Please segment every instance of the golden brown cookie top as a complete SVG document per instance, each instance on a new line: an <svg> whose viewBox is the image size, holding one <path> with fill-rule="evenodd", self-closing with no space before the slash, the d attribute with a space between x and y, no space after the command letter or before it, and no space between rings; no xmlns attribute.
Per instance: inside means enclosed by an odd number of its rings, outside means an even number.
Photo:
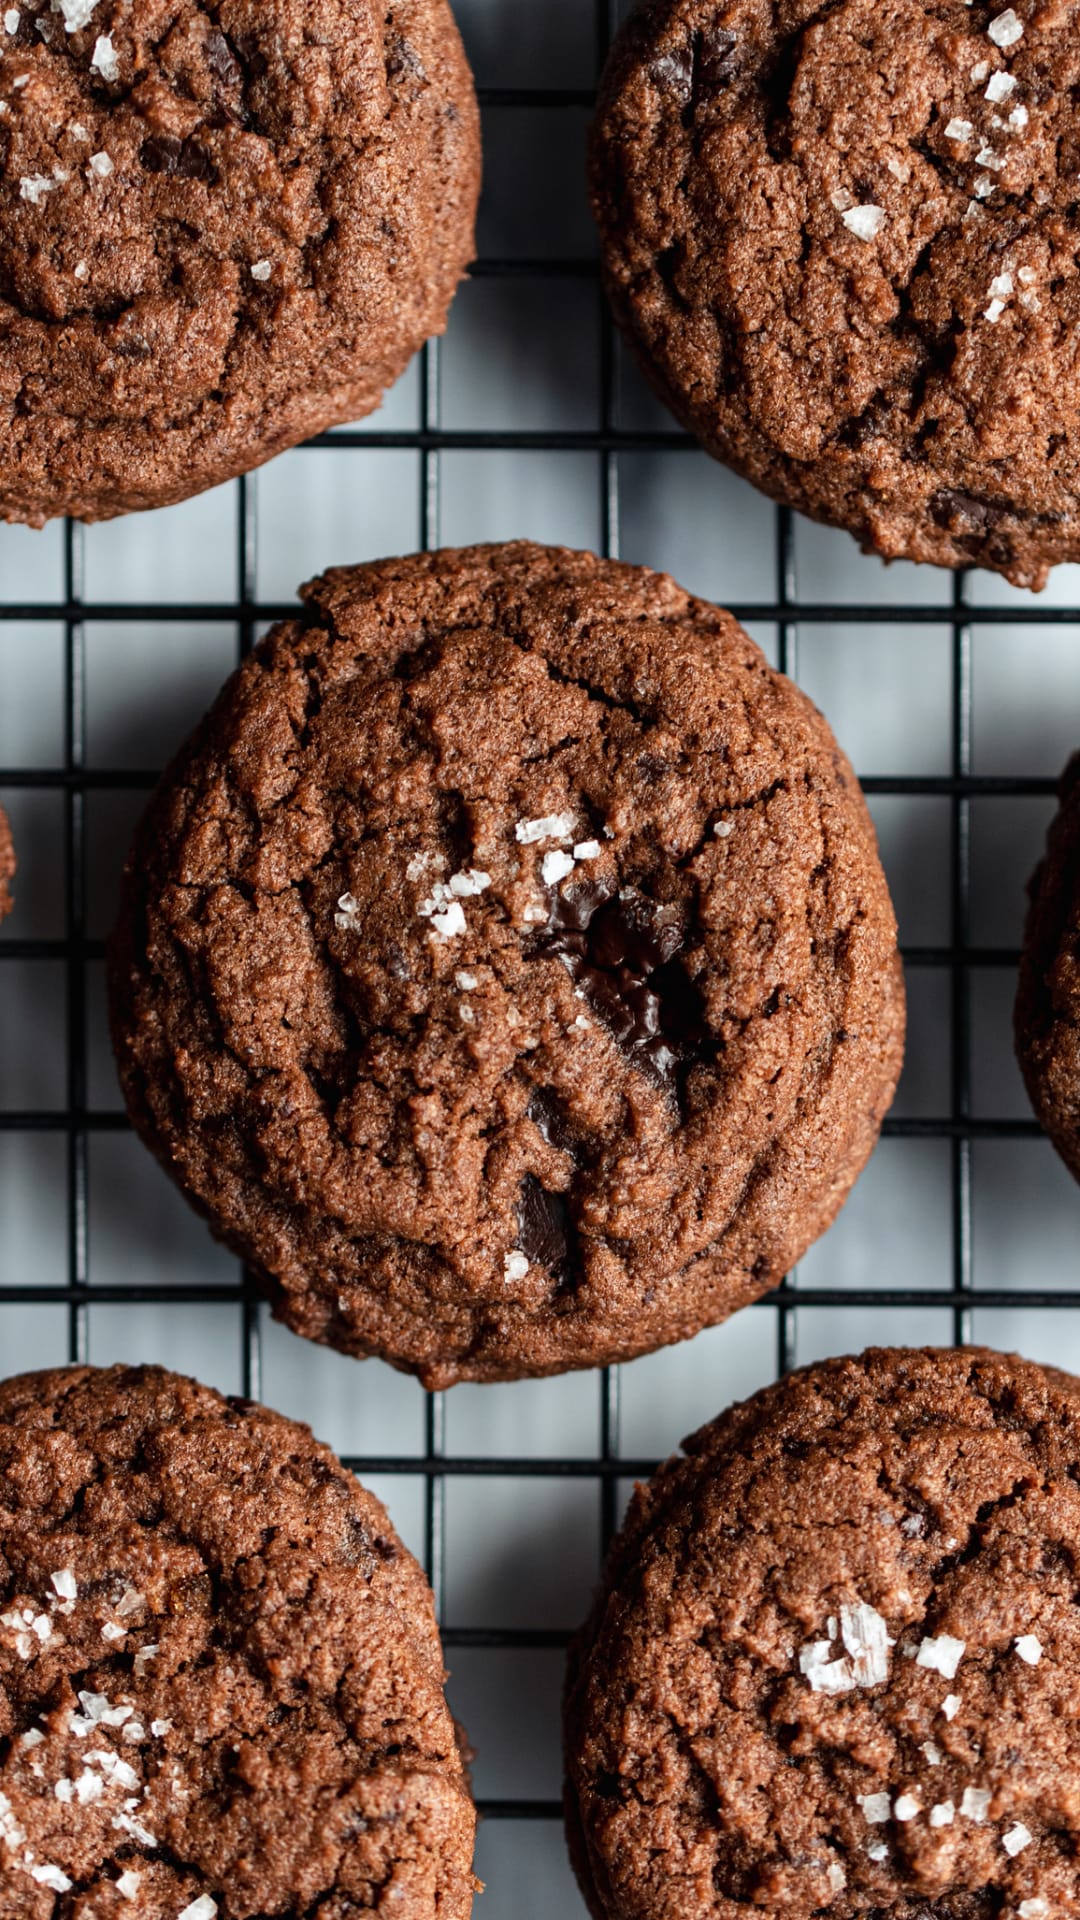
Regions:
<svg viewBox="0 0 1080 1920"><path fill-rule="evenodd" d="M7 10L0 21L0 515L35 521L69 510L90 519L181 498L242 471L332 422L369 412L426 336L442 326L453 291L471 257L479 168L478 122L470 76L447 0L227 0L212 9L193 0L35 0Z"/></svg>
<svg viewBox="0 0 1080 1920"><path fill-rule="evenodd" d="M651 0L633 18L612 54L593 142L594 197L614 305L661 393L709 448L776 497L850 531L882 555L998 569L1018 584L1040 586L1051 564L1080 556L1080 406L1071 349L1080 312L1075 184L1080 146L1080 11L1075 0L1025 0L1016 9L974 0Z"/></svg>
<svg viewBox="0 0 1080 1920"><path fill-rule="evenodd" d="M897 1076L904 1017L893 916L864 800L823 719L728 616L649 571L523 544L415 557L331 573L306 590L308 618L279 627L233 679L159 788L130 858L111 968L114 1037L129 1109L141 1133L222 1236L274 1281L279 1308L296 1330L355 1352L376 1352L442 1383L594 1366L683 1337L768 1289L834 1214L875 1139Z"/></svg>
<svg viewBox="0 0 1080 1920"><path fill-rule="evenodd" d="M743 1920L759 1913L836 1920L1045 1920L1076 1911L1077 1721L1069 1706L1080 1649L1075 1590L1080 1548L1080 1384L1021 1360L975 1350L871 1353L805 1369L705 1427L633 1502L590 1620L573 1653L566 1707L568 1810L576 1865L595 1920Z"/></svg>

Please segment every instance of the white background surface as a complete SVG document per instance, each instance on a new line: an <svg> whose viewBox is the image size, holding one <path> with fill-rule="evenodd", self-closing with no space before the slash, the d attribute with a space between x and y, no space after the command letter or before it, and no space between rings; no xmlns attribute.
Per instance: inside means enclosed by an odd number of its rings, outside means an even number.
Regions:
<svg viewBox="0 0 1080 1920"><path fill-rule="evenodd" d="M86 622L86 763L96 776L86 801L88 934L99 942L111 922L118 871L141 795L108 786L108 775L159 765L202 711L237 657L237 625L164 617L169 606L237 599L237 487L228 487L176 509L86 530L84 600L114 607L153 600L163 618ZM458 1389L445 1400L446 1452L492 1458L492 1475L447 1478L444 1617L449 1629L568 1629L582 1617L599 1562L599 1480L500 1477L499 1455L594 1457L599 1447L599 1381L586 1376L504 1389ZM805 604L941 609L931 625L800 623L797 672L865 777L946 777L952 768L951 578L862 559L844 535L797 526L797 594ZM600 425L601 299L590 273L477 279L461 293L441 355L441 424L446 430L591 431ZM1025 1308L1025 1291L1076 1288L1080 1277L1080 1194L1043 1140L976 1138L971 1153L975 1338L1080 1369L1080 1311ZM64 939L69 896L63 791L0 781L20 849L18 909L0 938L0 1110L62 1113L68 1097ZM281 602L322 566L412 549L419 542L420 454L362 448L290 452L256 477L258 602ZM639 451L618 457L622 557L672 569L684 585L728 604L775 599L777 518L770 505L697 453ZM1033 601L984 575L967 584L972 610L973 774L1046 778L1080 742L1080 625L1025 626ZM886 1139L839 1223L803 1263L798 1285L873 1290L950 1288L955 1264L952 1142L944 1137ZM1010 1016L1025 880L1038 855L1051 801L986 795L972 800L972 946L1006 950L1003 964L972 969L970 1068L975 1119L1030 1119L1011 1051ZM484 113L488 174L480 241L483 256L590 260L594 245L582 181L586 109L492 106ZM232 1283L237 1273L129 1134L90 1128L88 1288L105 1285ZM3 1285L65 1286L69 1275L67 1134L0 1130L0 1375L68 1359L68 1308L3 1304ZM476 1791L488 1798L553 1800L558 1794L559 1648L450 1647L453 1701L477 1745ZM592 547L600 541L600 461L594 453L484 450L441 455L441 539L445 544L522 535ZM301 1343L262 1316L261 1396L350 1455L423 1455L425 1397L378 1363L359 1365ZM776 1312L762 1307L687 1345L622 1370L620 1450L631 1460L663 1455L691 1426L775 1375ZM481 87L591 87L596 30L586 0L456 0ZM88 1312L89 1358L165 1361L232 1392L243 1385L242 1317L238 1305L97 1305ZM0 769L62 768L65 752L64 623L0 621ZM872 800L906 945L948 947L954 806L946 794L887 795ZM485 1920L554 1920L583 1913L553 1820L489 1820L481 1832ZM895 1115L947 1122L952 1114L949 970L922 964L910 970L911 1049ZM946 1307L855 1305L794 1314L798 1361L881 1342L949 1341L954 1319ZM0 604L63 603L63 530L0 529ZM101 962L92 948L85 970L89 1110L120 1106L101 1015ZM424 1549L425 1480L410 1472L374 1480L405 1539ZM672 426L631 370L623 368L617 424L630 430ZM420 373L413 368L366 431L417 429ZM1042 604L1080 603L1080 568L1059 570ZM776 657L776 627L757 621L753 631ZM980 1307L986 1289L1008 1290L1008 1306ZM1007 609L1007 625L980 624L979 610Z"/></svg>

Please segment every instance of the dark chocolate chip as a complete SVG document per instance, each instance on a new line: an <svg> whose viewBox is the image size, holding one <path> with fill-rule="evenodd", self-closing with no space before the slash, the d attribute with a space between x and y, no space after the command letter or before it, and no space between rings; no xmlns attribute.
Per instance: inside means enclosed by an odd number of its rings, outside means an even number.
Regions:
<svg viewBox="0 0 1080 1920"><path fill-rule="evenodd" d="M570 1232L568 1206L564 1195L547 1191L534 1175L528 1174L523 1181L518 1204L519 1246L530 1262L559 1272L566 1264L570 1248Z"/></svg>
<svg viewBox="0 0 1080 1920"><path fill-rule="evenodd" d="M533 1090L527 1111L528 1115L545 1141L560 1151L571 1151L576 1143L561 1101L555 1091L549 1087L538 1087Z"/></svg>
<svg viewBox="0 0 1080 1920"><path fill-rule="evenodd" d="M688 104L692 96L694 75L694 62L692 52L687 48L662 55L654 62L650 71L652 78L660 88L673 94L681 106Z"/></svg>
<svg viewBox="0 0 1080 1920"><path fill-rule="evenodd" d="M240 85L244 77L242 68L226 35L215 29L207 37L205 45L207 63L215 77L225 85L235 87Z"/></svg>
<svg viewBox="0 0 1080 1920"><path fill-rule="evenodd" d="M153 135L144 143L141 152L142 164L148 171L188 179L199 179L209 182L217 181L217 171L209 154L193 137L182 140L171 134Z"/></svg>

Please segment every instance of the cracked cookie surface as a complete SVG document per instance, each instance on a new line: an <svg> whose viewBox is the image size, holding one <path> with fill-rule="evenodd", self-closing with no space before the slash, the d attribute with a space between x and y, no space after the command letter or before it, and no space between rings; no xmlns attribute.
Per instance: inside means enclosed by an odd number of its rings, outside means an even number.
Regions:
<svg viewBox="0 0 1080 1920"><path fill-rule="evenodd" d="M425 339L442 328L455 289L471 258L480 169L478 114L468 67L447 0L33 0L5 11L0 35L0 517L39 524L66 511L88 520L177 501L243 472L330 425L370 413Z"/></svg>
<svg viewBox="0 0 1080 1920"><path fill-rule="evenodd" d="M1080 1383L1027 1362L977 1351L877 1351L804 1369L701 1429L634 1499L590 1619L571 1651L565 1710L568 1828L577 1874L595 1920L746 1920L763 1912L805 1920L1047 1920L1080 1912L1078 1730L1072 1707L1080 1643L1075 1591L1080 1555Z"/></svg>
<svg viewBox="0 0 1080 1920"><path fill-rule="evenodd" d="M1048 833L1046 853L1030 883L1030 898L1015 1009L1016 1050L1031 1101L1042 1127L1076 1178L1080 1180L1080 754L1071 761L1062 778L1059 809Z"/></svg>
<svg viewBox="0 0 1080 1920"><path fill-rule="evenodd" d="M14 846L8 819L2 808L0 808L0 922L10 912L13 902L10 890L10 884L16 872L16 863Z"/></svg>
<svg viewBox="0 0 1080 1920"><path fill-rule="evenodd" d="M728 616L648 571L524 544L421 556L330 573L306 589L307 618L279 626L235 677L163 780L130 854L110 968L114 1042L130 1114L142 1136L221 1236L270 1281L278 1312L296 1331L354 1353L377 1353L439 1385L600 1365L686 1337L768 1290L832 1219L873 1146L900 1069L904 1002L893 915L862 793L822 718Z"/></svg>
<svg viewBox="0 0 1080 1920"><path fill-rule="evenodd" d="M414 1920L468 1920L475 1817L454 1724L443 1697L445 1674L431 1595L421 1569L397 1538L384 1509L304 1427L156 1368L62 1369L0 1383L0 1872L5 1920L119 1920L345 1920L376 1908Z"/></svg>
<svg viewBox="0 0 1080 1920"><path fill-rule="evenodd" d="M1076 183L1080 154L1080 7L1075 0L1026 0L1015 8L973 0L648 0L623 31L610 60L593 137L593 195L614 309L660 394L706 447L775 498L852 532L868 551L951 566L983 565L1026 587L1041 587L1052 564L1080 557L1080 401L1073 345L1080 316L1080 232Z"/></svg>

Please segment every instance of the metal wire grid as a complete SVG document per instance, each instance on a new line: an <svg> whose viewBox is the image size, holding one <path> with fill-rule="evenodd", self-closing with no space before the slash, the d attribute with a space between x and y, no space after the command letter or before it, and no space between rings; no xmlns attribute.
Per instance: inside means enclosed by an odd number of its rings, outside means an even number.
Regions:
<svg viewBox="0 0 1080 1920"><path fill-rule="evenodd" d="M970 981L974 969L1014 966L1015 951L971 944L971 808L981 796L1046 797L1055 791L1053 778L977 777L972 770L972 613L965 576L940 576L951 595L943 605L812 604L799 600L793 516L778 508L775 599L732 607L742 621L776 623L780 668L796 671L800 623L943 625L951 632L951 770L944 776L865 779L868 794L945 798L950 804L950 937L947 946L905 947L905 965L946 971L952 996L949 1112L933 1118L889 1119L885 1136L946 1141L951 1155L951 1287L836 1289L800 1286L795 1274L757 1308L775 1316L777 1370L793 1365L795 1307L947 1307L956 1344L970 1339L973 1295L972 1148L976 1140L1038 1137L1035 1121L973 1117ZM63 1134L67 1143L66 1204L67 1283L63 1288L0 1278L0 1304L67 1306L69 1360L89 1358L88 1145L91 1135L126 1129L125 1116L88 1106L86 969L104 950L87 932L87 796L100 790L149 790L156 770L96 770L87 763L85 629L87 621L229 623L242 657L262 623L295 613L295 606L260 602L257 592L257 480L238 482L235 539L236 599L223 604L90 603L84 593L84 530L72 521L64 525L62 601L0 604L0 622L62 623L64 634L64 757L62 766L0 769L0 788L51 790L64 796L64 936L58 940L4 937L0 960L62 961L66 988L66 1103L58 1110L0 1111L0 1132ZM603 553L620 556L620 455L690 450L694 442L678 431L629 432L618 425L618 360L612 323L600 296L600 426L579 431L446 431L440 421L440 344L433 341L421 355L420 425L417 431L338 431L309 444L320 448L411 451L420 457L420 541L426 549L440 544L440 455L460 451L588 453L597 459ZM620 1454L619 1371L598 1374L600 1446L596 1457L471 1457L447 1452L444 1396L426 1396L423 1454L347 1456L346 1464L362 1476L422 1476L425 1484L424 1558L441 1617L445 1608L446 1483L453 1477L585 1478L597 1482L603 1547L615 1527L620 1482L648 1475L656 1463ZM234 1284L94 1284L91 1297L102 1304L237 1305L241 1316L243 1392L258 1399L262 1373L259 1291L249 1274ZM566 1633L545 1629L447 1627L447 1648L562 1648ZM474 267L475 277L596 278L595 262L575 259L487 257ZM588 90L485 89L480 104L526 112L591 106ZM488 1798L479 1807L488 1818L554 1820L561 1812L555 1800ZM1033 604L1022 613L1026 627L1080 622L1080 608ZM611 39L617 0L594 0L598 70ZM1023 1291L1024 1308L1080 1307L1080 1290ZM979 1288L979 1307L1013 1306L1012 1292ZM1016 621L1011 609L979 606L980 626Z"/></svg>

